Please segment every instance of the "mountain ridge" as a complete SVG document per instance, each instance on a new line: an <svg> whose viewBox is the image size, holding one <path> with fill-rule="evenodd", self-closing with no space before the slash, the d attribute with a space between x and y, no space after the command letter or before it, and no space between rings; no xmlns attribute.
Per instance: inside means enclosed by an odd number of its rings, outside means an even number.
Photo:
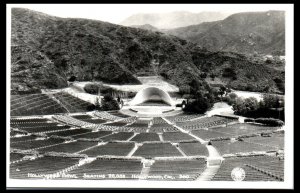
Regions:
<svg viewBox="0 0 300 193"><path fill-rule="evenodd" d="M136 77L157 75L180 87L188 86L191 81L198 80L205 84L207 77L215 76L231 87L245 89L250 85L254 91L264 90L267 85L272 93L279 90L277 84L273 79L284 81L284 75L281 70L275 69L274 65L281 66L285 64L274 61L268 62L251 59L237 53L213 52L203 49L196 44L164 33L117 25L106 22L86 19L53 17L26 9L18 8L13 8L12 12L11 55L11 92L16 93L23 91L29 92L44 88L62 88L67 86L67 80L74 75L80 81L100 81L117 84L141 84ZM236 80L223 76L223 70L230 67L230 63L236 64L232 67L237 74ZM265 79L261 79L255 75L256 71ZM250 67L255 66L255 73ZM248 71L248 77L244 77Z"/></svg>

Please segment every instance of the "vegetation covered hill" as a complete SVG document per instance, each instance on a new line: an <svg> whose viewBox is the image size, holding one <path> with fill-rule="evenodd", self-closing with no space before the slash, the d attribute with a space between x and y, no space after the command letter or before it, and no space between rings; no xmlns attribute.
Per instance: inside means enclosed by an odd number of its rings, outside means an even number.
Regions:
<svg viewBox="0 0 300 193"><path fill-rule="evenodd" d="M199 45L212 51L216 51L220 50L225 51L229 51L241 53L253 53L279 55L285 55L285 22L284 11L268 11L266 12L251 12L234 14L223 20L212 22L207 22L196 25L173 29L169 30L165 30L166 33L174 35L199 44Z"/></svg>
<svg viewBox="0 0 300 193"><path fill-rule="evenodd" d="M246 89L239 85L243 83L249 84L253 91L261 91L265 86L269 86L268 90L272 92L280 90L276 83L284 80L284 71L279 68L274 68L274 61L257 61L238 54L223 52L211 52L200 48L195 44L182 39L159 32L121 26L99 21L84 19L69 19L55 17L26 9L14 8L12 12L12 52L11 56L12 60L11 74L12 78L12 92L17 93L21 91L33 92L42 88L59 88L67 86L67 81L71 76L76 76L78 80L90 81L97 80L110 83L125 84L140 84L136 76L147 75L158 75L162 76L171 83L181 87L185 86L195 80L204 82L207 77L214 76L220 80L222 84L227 84L236 89ZM284 66L280 62L277 66Z"/></svg>

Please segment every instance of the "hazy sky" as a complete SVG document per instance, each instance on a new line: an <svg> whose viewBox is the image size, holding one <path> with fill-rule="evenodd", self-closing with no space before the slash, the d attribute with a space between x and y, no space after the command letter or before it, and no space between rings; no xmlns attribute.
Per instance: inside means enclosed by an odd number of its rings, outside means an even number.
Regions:
<svg viewBox="0 0 300 193"><path fill-rule="evenodd" d="M83 18L100 20L109 22L117 24L119 23L131 15L139 13L160 13L176 11L187 11L196 13L204 11L219 11L232 13L250 11L282 10L285 5L274 5L266 4L268 5L261 4L257 5L249 4L240 5L232 4L215 5L209 4L115 4L117 5L111 4L58 4L16 4L12 5L7 5L7 8L16 7L22 7L27 8L38 11L48 14L60 17Z"/></svg>

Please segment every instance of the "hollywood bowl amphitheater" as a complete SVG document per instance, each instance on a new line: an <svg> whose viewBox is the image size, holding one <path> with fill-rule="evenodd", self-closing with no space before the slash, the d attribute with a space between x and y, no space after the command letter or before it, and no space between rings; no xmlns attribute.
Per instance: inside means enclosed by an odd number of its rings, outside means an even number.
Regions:
<svg viewBox="0 0 300 193"><path fill-rule="evenodd" d="M280 127L272 127L247 123L243 123L244 118L233 114L230 106L223 104L215 104L214 108L204 114L185 114L180 107L175 106L183 101L169 93L176 92L178 88L163 81L151 81L151 78L140 78L142 85L131 85L125 86L109 85L114 88L123 91L133 91L137 94L132 98L121 97L124 103L119 111L87 111L87 106L94 102L96 96L85 93L83 89L85 82L77 82L64 89L52 90L43 90L41 94L11 95L10 120L10 146L9 175L10 179L49 179L116 180L188 181L233 181L232 172L234 168L241 168L245 171L244 181L284 181L284 129Z"/></svg>

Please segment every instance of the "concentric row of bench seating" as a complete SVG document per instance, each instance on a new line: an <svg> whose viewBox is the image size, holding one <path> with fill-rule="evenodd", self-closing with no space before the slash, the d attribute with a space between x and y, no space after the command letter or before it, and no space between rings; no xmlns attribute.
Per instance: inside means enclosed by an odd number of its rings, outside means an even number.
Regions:
<svg viewBox="0 0 300 193"><path fill-rule="evenodd" d="M10 132L10 137L13 138L17 135L26 135L28 134L20 131L14 130L11 129Z"/></svg>
<svg viewBox="0 0 300 193"><path fill-rule="evenodd" d="M210 117L204 117L196 120L183 122L177 123L177 125L188 131L197 129L213 127L214 126L220 125L232 122L235 120L231 119L230 119L214 116Z"/></svg>
<svg viewBox="0 0 300 193"><path fill-rule="evenodd" d="M249 143L244 141L235 141L227 140L224 140L220 141L212 141L212 145L218 150L221 155L228 154L245 153L252 152L269 151L273 151L278 150L274 147L269 147L258 144Z"/></svg>
<svg viewBox="0 0 300 193"><path fill-rule="evenodd" d="M75 118L76 119L84 121L89 123L100 124L105 123L108 121L103 119L97 118L95 118L91 116L86 114L81 114L83 115L72 115L71 117Z"/></svg>
<svg viewBox="0 0 300 193"><path fill-rule="evenodd" d="M165 132L162 134L164 141L166 141L177 142L187 140L193 140L195 139L191 136L185 133L179 132Z"/></svg>
<svg viewBox="0 0 300 193"><path fill-rule="evenodd" d="M107 113L110 113L112 115L123 118L128 118L131 116L123 114L118 111L110 111Z"/></svg>
<svg viewBox="0 0 300 193"><path fill-rule="evenodd" d="M48 147L37 150L38 151L42 153L51 152L69 153L75 153L79 151L81 151L87 148L92 147L98 144L96 143L98 142L88 141L75 141L73 142L68 143L64 143L57 145Z"/></svg>
<svg viewBox="0 0 300 193"><path fill-rule="evenodd" d="M123 156L127 156L130 151L134 148L134 143L108 143L103 145L97 146L88 150L81 152L81 154L85 154L89 156L90 157L95 157L103 155L108 155Z"/></svg>
<svg viewBox="0 0 300 193"><path fill-rule="evenodd" d="M160 141L159 135L156 133L140 133L138 134L130 140L132 141L139 142L154 141Z"/></svg>
<svg viewBox="0 0 300 193"><path fill-rule="evenodd" d="M50 137L51 136L60 136L65 137L77 135L81 134L90 133L93 131L89 129L80 129L76 128L78 129L68 129L60 131L48 133L45 134Z"/></svg>
<svg viewBox="0 0 300 193"><path fill-rule="evenodd" d="M39 133L52 132L52 131L54 132L60 130L66 130L71 128L71 127L67 125L57 126L57 124L55 125L50 125L48 126L47 124L43 126L33 127L26 127L20 128L23 130L28 132L29 133Z"/></svg>
<svg viewBox="0 0 300 193"><path fill-rule="evenodd" d="M55 120L62 122L66 124L82 127L91 126L95 125L95 124L84 122L86 121L82 121L67 115L54 115L52 118Z"/></svg>
<svg viewBox="0 0 300 193"><path fill-rule="evenodd" d="M118 129L119 127L112 126L108 125L100 124L96 124L90 123L76 119L72 117L65 115L56 115L52 117L52 118L56 120L64 123L65 124L73 125L74 126L86 128L93 129L97 129L105 131L113 131Z"/></svg>
<svg viewBox="0 0 300 193"><path fill-rule="evenodd" d="M218 127L210 128L211 131L215 131L225 133L231 134L235 136L241 135L245 135L259 133L271 131L274 131L280 129L280 127L273 127L261 125L254 124L248 123L237 123L232 125L228 125L225 127Z"/></svg>
<svg viewBox="0 0 300 193"><path fill-rule="evenodd" d="M199 142L183 142L179 143L179 148L188 156L199 156L197 155L204 156L208 156L208 151L205 145L204 145Z"/></svg>
<svg viewBox="0 0 300 193"><path fill-rule="evenodd" d="M10 138L10 143L16 143L20 142L33 140L37 138L36 136L30 135L23 135L25 136L18 137L14 137Z"/></svg>
<svg viewBox="0 0 300 193"><path fill-rule="evenodd" d="M133 155L135 156L139 156L147 158L149 157L153 158L154 157L165 157L180 156L184 156L176 149L178 148L174 147L171 143L145 143L137 149Z"/></svg>

